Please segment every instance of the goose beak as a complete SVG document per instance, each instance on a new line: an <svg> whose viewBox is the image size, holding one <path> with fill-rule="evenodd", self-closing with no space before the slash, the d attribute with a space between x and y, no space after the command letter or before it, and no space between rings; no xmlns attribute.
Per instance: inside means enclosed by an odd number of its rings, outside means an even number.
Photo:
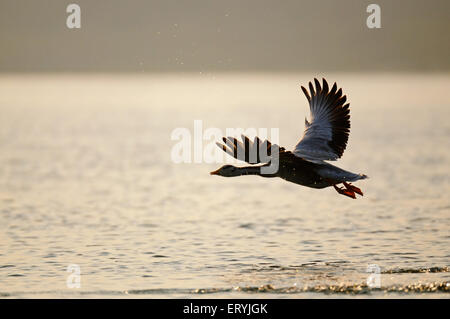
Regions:
<svg viewBox="0 0 450 319"><path fill-rule="evenodd" d="M214 171L210 172L210 175L219 175L219 172L220 168Z"/></svg>

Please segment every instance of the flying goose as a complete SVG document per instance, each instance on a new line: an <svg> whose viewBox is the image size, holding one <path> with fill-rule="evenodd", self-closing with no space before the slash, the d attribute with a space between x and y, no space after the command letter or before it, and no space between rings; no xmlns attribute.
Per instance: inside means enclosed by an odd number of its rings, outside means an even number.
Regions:
<svg viewBox="0 0 450 319"><path fill-rule="evenodd" d="M335 82L330 91L327 81L323 78L322 87L318 80L314 79L315 87L309 81L309 91L302 86L303 91L310 105L310 122L306 118L304 134L293 151L288 151L284 148L270 143L267 139L263 142L257 137L252 141L242 134L242 142L232 137L223 138L223 144L216 143L223 151L237 159L252 164L263 164L243 167L237 167L230 165L225 165L209 174L230 177L246 175L258 175L264 177L279 177L287 181L308 187L320 189L333 186L338 193L356 199L356 194L363 195L362 190L349 183L368 178L363 174L358 174L347 171L325 162L330 160L334 161L342 156L347 144L350 127L349 103L346 104L346 96L342 94L342 89L338 90ZM278 160L278 170L274 173L264 173L261 168L270 166L274 160ZM341 182L344 187L337 187Z"/></svg>

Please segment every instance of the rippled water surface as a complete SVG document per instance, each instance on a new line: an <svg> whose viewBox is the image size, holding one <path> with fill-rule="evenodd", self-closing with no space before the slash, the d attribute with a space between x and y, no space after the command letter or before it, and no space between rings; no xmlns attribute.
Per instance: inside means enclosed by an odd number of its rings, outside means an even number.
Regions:
<svg viewBox="0 0 450 319"><path fill-rule="evenodd" d="M310 297L448 297L450 288L450 121L450 75L370 75L326 74L329 81L338 81L351 103L352 129L345 156L336 164L345 169L369 175L370 179L356 183L366 195L356 200L341 196L333 189L314 190L276 179L265 179L255 176L224 178L208 174L220 164L197 163L176 165L171 159L171 133L175 128L188 127L194 137L194 120L203 120L203 128L279 128L281 145L291 149L301 135L308 107L299 87L315 75L223 75L201 74L172 76L34 75L1 75L0 84L0 295L4 297L144 297L266 297L287 298ZM81 271L81 288L67 288L67 266L77 264ZM367 283L369 265L378 265L381 288L371 288Z"/></svg>

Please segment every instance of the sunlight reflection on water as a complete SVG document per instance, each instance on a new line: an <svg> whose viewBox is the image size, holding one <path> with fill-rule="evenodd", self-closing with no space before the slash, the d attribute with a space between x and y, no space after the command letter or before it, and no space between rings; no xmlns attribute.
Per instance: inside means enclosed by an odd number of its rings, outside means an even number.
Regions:
<svg viewBox="0 0 450 319"><path fill-rule="evenodd" d="M366 265L377 264L381 269L382 288L387 292L411 286L408 296L420 293L422 288L439 293L448 293L450 245L449 227L450 99L445 93L450 83L450 76L390 75L367 76L332 74L326 78L341 85L351 104L352 130L347 150L337 166L369 175L370 179L357 183L366 195L354 201L339 195L332 189L314 190L274 179L266 180L254 176L226 179L208 175L218 164L172 164L169 151L175 142L170 140L170 134L175 127L193 128L193 120L202 119L205 127L280 128L280 145L292 148L303 131L304 118L308 113L306 100L298 88L313 77L306 74L295 75L111 76L90 75L62 76L0 76L0 142L0 293L4 296L26 295L48 297L80 293L87 297L103 295L110 297L151 293L165 297L184 295L204 291L218 297L241 293L261 292L260 287L270 287L265 293L279 295L289 293L309 295L316 292L339 293L333 286L364 287L368 275ZM67 267L70 263L81 266L81 288L77 293L66 287ZM442 271L419 271L438 268Z"/></svg>

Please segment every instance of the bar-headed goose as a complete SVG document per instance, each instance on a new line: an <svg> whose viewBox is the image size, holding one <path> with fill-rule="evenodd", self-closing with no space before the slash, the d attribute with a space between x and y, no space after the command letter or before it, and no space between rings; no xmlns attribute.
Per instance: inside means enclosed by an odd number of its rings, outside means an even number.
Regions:
<svg viewBox="0 0 450 319"><path fill-rule="evenodd" d="M346 104L346 97L334 82L330 91L327 81L323 79L322 87L317 79L314 79L315 87L309 81L309 91L302 86L303 91L310 105L310 121L305 119L305 133L293 151L288 151L283 148L271 143L267 140L263 142L257 137L252 141L242 135L242 142L232 137L223 138L223 144L217 143L226 153L237 159L242 160L250 164L263 164L254 166L238 167L230 165L225 165L209 174L227 177L246 175L257 175L265 177L278 177L297 184L318 189L333 186L338 193L356 199L356 194L363 195L361 190L349 183L367 178L365 174L358 174L346 171L324 161L329 160L336 160L342 156L347 144L350 127L349 103ZM273 172L266 172L261 168L267 168L277 160L277 170ZM344 187L337 187L342 183Z"/></svg>

